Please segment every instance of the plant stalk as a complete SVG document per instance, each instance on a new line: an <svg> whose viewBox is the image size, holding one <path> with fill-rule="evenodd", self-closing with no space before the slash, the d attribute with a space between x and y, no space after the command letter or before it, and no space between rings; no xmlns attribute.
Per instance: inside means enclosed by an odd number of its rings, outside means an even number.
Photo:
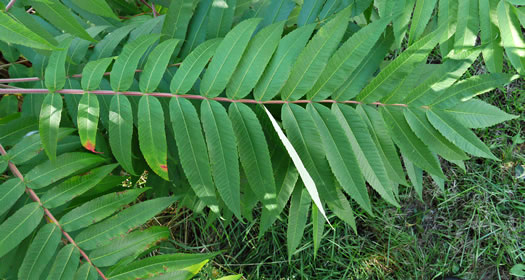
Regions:
<svg viewBox="0 0 525 280"><path fill-rule="evenodd" d="M40 199L34 191L26 186L25 190L31 199L39 204L43 209L45 214L51 222L55 223L59 228L66 239L78 249L82 257L91 265L95 268L98 273L102 278L102 279L107 280L107 278L99 268L95 266L87 255L76 243L73 239L61 226L58 221L48 209L44 207ZM12 173L22 181L25 181L23 176L15 165L15 164L10 161L8 163L10 169ZM7 153L3 146L0 143L0 154L5 156Z"/></svg>

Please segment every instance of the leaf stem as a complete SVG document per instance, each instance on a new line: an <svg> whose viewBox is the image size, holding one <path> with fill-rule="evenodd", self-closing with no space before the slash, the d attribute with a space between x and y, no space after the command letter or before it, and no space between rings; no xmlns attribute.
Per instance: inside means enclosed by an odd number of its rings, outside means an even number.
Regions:
<svg viewBox="0 0 525 280"><path fill-rule="evenodd" d="M204 96L188 94L180 95L169 93L146 93L133 91L121 92L117 92L110 90L96 90L88 92L90 93L98 95L115 95L119 94L129 96L141 96L145 95L170 98L177 97L189 99L208 100L213 100L221 102L255 104L286 104L291 103L295 104L314 103L331 103L354 104L385 106L393 106L408 107L408 104L386 104L379 102L368 103L352 100L343 101L331 100L322 100L318 101L306 100L297 100L293 101L283 100L275 100L263 101L252 99L231 99L223 97L208 98ZM0 95L9 94L46 94L51 92L47 89L37 89L15 88L8 88L4 89L0 88ZM55 92L65 94L74 94L81 95L87 92L81 89L63 89Z"/></svg>
<svg viewBox="0 0 525 280"><path fill-rule="evenodd" d="M95 266L87 255L76 243L73 239L61 226L58 221L48 209L44 207L40 199L34 191L30 188L26 186L25 190L31 199L39 204L43 209L45 214L49 220L57 225L66 239L77 248L84 259L92 266L96 269L98 273L102 278L102 279L107 280L107 278L99 268ZM12 173L22 181L24 181L24 177L13 162L9 161L8 164L10 169ZM7 153L3 146L0 143L0 154L5 156Z"/></svg>
<svg viewBox="0 0 525 280"><path fill-rule="evenodd" d="M7 5L5 9L5 12L9 12L7 11L15 4L16 0L11 0Z"/></svg>

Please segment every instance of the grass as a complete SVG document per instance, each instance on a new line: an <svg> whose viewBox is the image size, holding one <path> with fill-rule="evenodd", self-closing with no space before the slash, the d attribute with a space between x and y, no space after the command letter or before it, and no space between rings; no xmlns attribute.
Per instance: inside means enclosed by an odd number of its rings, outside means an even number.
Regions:
<svg viewBox="0 0 525 280"><path fill-rule="evenodd" d="M371 217L360 212L357 213L358 235L354 234L352 229L337 218L331 219L335 230L326 228L317 258L313 258L312 226L308 224L302 243L289 263L287 259L285 213L262 239L258 239L257 221L242 223L236 220L228 225L219 222L207 227L205 218L185 211L171 224L174 242L169 250L194 252L223 251L206 266L200 275L200 279L213 279L222 275L241 273L245 279L442 279L453 275L463 279L519 279L509 274L512 265L525 262L525 178L518 178L525 163L524 124L525 100L525 81L519 80L504 88L481 96L483 100L520 117L511 121L488 128L475 131L502 161L498 162L479 158L474 158L466 162L466 173L454 165L442 163L448 179L443 193L429 178L425 177L423 199L419 200L412 188L402 188L400 192L401 208L397 209L376 198L375 205L376 217Z"/></svg>

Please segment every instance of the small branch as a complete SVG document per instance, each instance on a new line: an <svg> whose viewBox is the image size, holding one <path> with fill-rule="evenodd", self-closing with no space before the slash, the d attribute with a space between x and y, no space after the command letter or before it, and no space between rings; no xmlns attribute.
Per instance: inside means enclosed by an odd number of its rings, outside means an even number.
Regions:
<svg viewBox="0 0 525 280"><path fill-rule="evenodd" d="M170 98L176 97L188 99L207 100L213 100L221 102L254 104L287 104L324 103L360 104L366 105L391 106L408 107L408 104L386 104L378 102L368 103L364 103L359 101L351 100L346 101L328 100L313 101L311 100L296 100L292 101L282 100L275 100L263 101L251 99L231 99L224 97L219 97L209 98L205 96L188 94L181 95L169 93L146 93L133 91L121 92L117 92L110 90L96 90L92 91L87 91L90 93L98 95L115 95L119 94L129 96L141 96L145 95ZM0 95L7 94L46 94L51 92L46 89L8 88L4 89L0 88ZM66 94L72 94L81 95L87 92L85 91L80 89L65 89L56 91L57 93Z"/></svg>
<svg viewBox="0 0 525 280"><path fill-rule="evenodd" d="M103 278L101 279L107 280L107 278L98 267L94 265L87 255L76 243L73 239L61 226L58 221L48 209L44 207L40 199L34 191L26 186L26 192L32 200L38 203L43 209L45 214L49 220L57 225L66 239L77 248L84 259L97 270L98 274ZM22 181L24 181L23 176L15 165L10 160L8 164L12 173ZM3 146L0 144L0 155L6 155L7 153Z"/></svg>
<svg viewBox="0 0 525 280"><path fill-rule="evenodd" d="M39 77L26 77L24 78L14 78L0 79L0 83L14 83L25 82L38 81L42 79ZM68 76L65 78L81 78L83 74L73 74L75 75ZM171 64L167 66L169 67L180 66L181 63L177 63L175 64ZM106 76L109 76L111 72L106 72L102 75ZM137 73L141 72L144 70L138 69L134 72Z"/></svg>
<svg viewBox="0 0 525 280"><path fill-rule="evenodd" d="M142 3L152 10L153 16L156 17L157 17L157 14L154 4L151 4L151 5L144 0L140 0Z"/></svg>
<svg viewBox="0 0 525 280"><path fill-rule="evenodd" d="M5 12L9 12L7 11L15 4L16 0L11 0L7 5L5 11Z"/></svg>

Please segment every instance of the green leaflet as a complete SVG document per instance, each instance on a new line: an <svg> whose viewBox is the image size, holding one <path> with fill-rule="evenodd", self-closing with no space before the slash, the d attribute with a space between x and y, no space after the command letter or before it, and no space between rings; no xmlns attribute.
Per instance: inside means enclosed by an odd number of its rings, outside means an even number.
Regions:
<svg viewBox="0 0 525 280"><path fill-rule="evenodd" d="M299 55L292 69L289 77L282 89L281 94L282 99L287 100L297 100L304 96L314 85L316 81L325 67L330 57L337 47L345 32L351 11L352 5L337 14L334 19L322 26Z"/></svg>
<svg viewBox="0 0 525 280"><path fill-rule="evenodd" d="M58 156L55 161L47 161L38 165L29 171L25 176L24 180L28 185L28 187L35 189L40 189L81 170L87 170L104 162L104 158L88 153L75 152L71 153L66 153Z"/></svg>
<svg viewBox="0 0 525 280"><path fill-rule="evenodd" d="M117 164L109 164L111 165L102 166L92 170L87 174L78 175L70 178L49 190L40 198L44 206L49 209L60 206L70 201L74 198L88 191L102 181L113 169L117 167Z"/></svg>
<svg viewBox="0 0 525 280"><path fill-rule="evenodd" d="M256 194L258 200L262 202L263 206L269 210L272 210L277 207L275 182L273 174L272 163L270 159L270 155L264 133L255 113L246 105L241 103L232 103L229 108L229 116L232 122L233 130L236 137L240 160L252 191Z"/></svg>
<svg viewBox="0 0 525 280"><path fill-rule="evenodd" d="M192 51L201 43L205 41L206 37L206 34L209 10L211 9L214 0L202 0L204 1L199 1L195 12L188 26L188 33L186 36L185 43L182 48L182 52L180 53L180 57L185 57Z"/></svg>
<svg viewBox="0 0 525 280"><path fill-rule="evenodd" d="M54 92L63 88L66 80L65 63L66 58L69 46L71 44L72 38L70 37L60 42L58 46L62 50L57 50L52 52L47 66L45 70L45 84L50 92Z"/></svg>
<svg viewBox="0 0 525 280"><path fill-rule="evenodd" d="M393 9L393 32L395 39L395 47L400 48L403 41L407 32L410 21L415 3L416 0L400 0L395 2L396 4ZM441 0L440 3L444 1L445 0Z"/></svg>
<svg viewBox="0 0 525 280"><path fill-rule="evenodd" d="M352 149L348 149L351 145L343 130L330 110L324 106L319 104L311 105L311 102L307 107L307 111L314 121L321 137L326 157L335 176L345 191L364 209L371 214L371 205L366 186L361 173L358 162Z"/></svg>
<svg viewBox="0 0 525 280"><path fill-rule="evenodd" d="M113 13L113 12L111 8L106 2L105 0L94 0L90 1L78 0L71 0L75 5L82 9L94 14L105 17L112 18L118 20L120 19Z"/></svg>
<svg viewBox="0 0 525 280"><path fill-rule="evenodd" d="M503 49L501 45L501 38L499 34L498 23L497 6L498 0L479 0L479 15L481 34L481 43L486 46L482 49L485 65L490 73L502 72L503 66Z"/></svg>
<svg viewBox="0 0 525 280"><path fill-rule="evenodd" d="M52 43L43 38L39 35L19 22L18 22L5 13L3 11L0 15L0 37L4 41L14 44L18 44L29 47L38 49L49 50L53 50L58 49Z"/></svg>
<svg viewBox="0 0 525 280"><path fill-rule="evenodd" d="M214 184L212 178L208 153L202 132L202 128L197 113L195 109L189 100L182 98L172 98L170 102L170 117L176 141L181 164L191 186L196 195L215 213L219 213L218 203L216 198Z"/></svg>
<svg viewBox="0 0 525 280"><path fill-rule="evenodd" d="M232 124L223 106L217 102L205 100L201 104L201 119L205 134L209 153L213 176L218 192L228 208L238 217L241 218L240 205L240 177L238 159L238 153Z"/></svg>
<svg viewBox="0 0 525 280"><path fill-rule="evenodd" d="M96 60L88 62L84 67L82 73L81 86L84 91L90 91L98 89L100 85L101 81L106 70L114 59L112 56L108 58L103 58Z"/></svg>
<svg viewBox="0 0 525 280"><path fill-rule="evenodd" d="M93 266L86 262L87 263L82 264L75 274L74 277L75 280L96 280L98 279L98 275L95 268Z"/></svg>
<svg viewBox="0 0 525 280"><path fill-rule="evenodd" d="M290 145L294 150L297 155L298 159L292 159L300 175L303 182L308 182L309 178L314 182L305 184L314 202L320 211L322 207L320 196L326 201L334 201L336 196L335 189L332 184L333 176L330 171L328 163L323 152L323 145L318 131L313 120L304 109L295 104L288 104L282 106L281 114L283 126L286 130ZM299 163L303 166L304 170L301 170ZM320 190L318 195L317 189ZM287 149L291 157L290 151Z"/></svg>
<svg viewBox="0 0 525 280"><path fill-rule="evenodd" d="M283 37L280 41L277 49L266 69L256 85L254 91L254 95L255 99L263 101L270 100L278 94L286 82L289 76L294 62L308 41L315 27L315 24L312 24L300 27Z"/></svg>
<svg viewBox="0 0 525 280"><path fill-rule="evenodd" d="M193 0L185 0L181 1L171 1L168 8L161 32L164 36L160 39L163 41L172 38L178 39L182 41L185 39L189 23L193 13ZM183 44L178 44L173 54L175 56L178 54Z"/></svg>
<svg viewBox="0 0 525 280"><path fill-rule="evenodd" d="M75 236L75 239L80 247L87 250L91 250L106 244L114 237L126 232L131 228L141 225L154 216L169 206L175 201L175 197L164 197L149 200L136 204L120 212L112 217L85 229Z"/></svg>
<svg viewBox="0 0 525 280"><path fill-rule="evenodd" d="M241 59L251 37L255 29L261 20L257 18L245 20L234 27L225 37L218 46L214 57L210 63L204 75L200 84L200 90L201 94L211 98L219 95L226 87L237 66Z"/></svg>
<svg viewBox="0 0 525 280"><path fill-rule="evenodd" d="M291 260L291 258L298 246L303 236L308 216L308 211L310 207L311 200L306 189L300 183L295 189L292 195L289 212L288 218L287 235L287 239L288 259Z"/></svg>
<svg viewBox="0 0 525 280"><path fill-rule="evenodd" d="M462 1L458 1L458 9L457 22L456 33L454 37L454 49L458 51L475 45L479 28L479 19L478 0L466 0Z"/></svg>
<svg viewBox="0 0 525 280"><path fill-rule="evenodd" d="M121 259L128 256L133 256L135 257L150 247L163 240L167 240L170 236L170 233L167 227L152 226L144 230L137 230L116 239L107 245L96 249L89 253L89 257L93 263L95 265L99 267L105 267L114 265Z"/></svg>
<svg viewBox="0 0 525 280"><path fill-rule="evenodd" d="M38 129L38 121L32 117L27 116L25 117L21 117L11 121L5 124L0 124L0 142L2 145L9 146L15 145L19 140L22 137L28 133L28 132L33 131Z"/></svg>
<svg viewBox="0 0 525 280"><path fill-rule="evenodd" d="M525 42L519 21L516 12L517 9L512 5L504 1L500 1L497 7L497 15L500 31L505 52L511 63L521 75L525 75Z"/></svg>
<svg viewBox="0 0 525 280"><path fill-rule="evenodd" d="M351 226L351 227L357 235L357 230L354 216L353 211L350 204L348 200L341 190L340 186L337 186L336 192L337 196L337 203L327 201L328 207L332 210L334 214L346 223Z"/></svg>
<svg viewBox="0 0 525 280"><path fill-rule="evenodd" d="M172 55L175 49L179 42L179 39L168 39L158 45L152 50L144 67L144 70L141 75L139 83L140 91L144 93L150 93L154 91L158 86L161 80Z"/></svg>
<svg viewBox="0 0 525 280"><path fill-rule="evenodd" d="M460 101L471 98L478 95L510 82L518 77L517 75L513 75L500 73L494 73L490 74L485 74L474 76L459 82L448 88L444 89L436 95L436 97L430 105L432 108L447 109L457 105Z"/></svg>
<svg viewBox="0 0 525 280"><path fill-rule="evenodd" d="M346 41L334 54L330 59L326 67L313 87L307 94L308 99L316 101L322 100L328 97L334 93L354 71L366 57L378 40L391 19L387 17L374 22L361 29Z"/></svg>
<svg viewBox="0 0 525 280"><path fill-rule="evenodd" d="M232 27L236 5L237 0L224 0L222 1L214 1L210 9L208 16L207 30L207 34L206 38L209 39L223 37L232 29Z"/></svg>
<svg viewBox="0 0 525 280"><path fill-rule="evenodd" d="M16 202L25 191L25 186L21 180L17 178L13 178L4 182L0 186L0 215L2 215L8 211Z"/></svg>
<svg viewBox="0 0 525 280"><path fill-rule="evenodd" d="M95 94L89 93L84 93L78 105L77 122L78 131L83 148L84 147L91 152L95 152L97 130L100 110L99 105L98 98Z"/></svg>
<svg viewBox="0 0 525 280"><path fill-rule="evenodd" d="M238 280L242 278L242 274L237 274L239 275L231 275L222 277L216 280Z"/></svg>
<svg viewBox="0 0 525 280"><path fill-rule="evenodd" d="M59 227L53 223L49 223L40 228L28 248L21 266L18 270L18 279L39 279L52 257L53 257L58 246L62 235Z"/></svg>
<svg viewBox="0 0 525 280"><path fill-rule="evenodd" d="M312 210L311 219L313 226L313 232L314 254L314 259L316 258L317 254L323 235L325 223L326 222L320 213L320 212L315 205L314 203L312 206Z"/></svg>
<svg viewBox="0 0 525 280"><path fill-rule="evenodd" d="M494 106L478 99L472 99L461 103L445 111L452 114L460 123L469 128L484 128L506 121L517 118L520 116L508 114Z"/></svg>
<svg viewBox="0 0 525 280"><path fill-rule="evenodd" d="M173 77L170 86L170 91L175 94L186 94L193 86L206 65L214 54L222 39L222 38L215 39L209 40L201 44L186 57Z"/></svg>
<svg viewBox="0 0 525 280"><path fill-rule="evenodd" d="M159 255L133 262L129 264L117 267L117 268L109 273L108 279L113 280L139 279L141 278L168 273L178 270L186 269L193 265L199 264L206 261L214 256L216 254L166 254L164 255Z"/></svg>
<svg viewBox="0 0 525 280"><path fill-rule="evenodd" d="M227 96L232 99L239 99L244 97L249 94L256 84L263 73L272 56L278 45L285 22L281 21L282 22L275 23L260 30L249 43L246 51L232 77L226 91Z"/></svg>
<svg viewBox="0 0 525 280"><path fill-rule="evenodd" d="M415 165L410 160L405 157L403 157L404 164L407 171L407 174L412 184L417 195L422 202L423 200L422 192L423 190L423 170Z"/></svg>
<svg viewBox="0 0 525 280"><path fill-rule="evenodd" d="M109 116L109 125L108 129L109 133L109 143L113 154L117 160L126 171L132 174L135 174L132 162L132 152L131 148L133 132L133 115L131 105L127 97L123 95L114 95L111 100Z"/></svg>
<svg viewBox="0 0 525 280"><path fill-rule="evenodd" d="M113 52L120 42L134 29L139 25L135 23L131 23L118 28L106 36L100 41L96 44L92 54L90 57L90 61L94 61L103 58L112 56Z"/></svg>
<svg viewBox="0 0 525 280"><path fill-rule="evenodd" d="M51 160L55 160L56 156L56 152L58 140L58 132L60 123L63 104L61 95L57 93L51 93L46 95L45 99L44 99L40 113L39 127L39 131L42 143L46 153Z"/></svg>
<svg viewBox="0 0 525 280"><path fill-rule="evenodd" d="M437 0L416 0L416 2L413 14L412 21L409 33L409 45L411 45L414 41L418 40L423 33L432 15L432 13L436 4Z"/></svg>
<svg viewBox="0 0 525 280"><path fill-rule="evenodd" d="M8 116L14 114L18 112L18 100L16 96L14 95L4 95L0 101L0 119L3 119Z"/></svg>
<svg viewBox="0 0 525 280"><path fill-rule="evenodd" d="M403 115L403 108L388 108L386 106L381 108L382 115L389 128L391 136L394 141L401 151L402 155L406 157L415 164L428 172L444 178L444 175L437 160L432 155L432 154L428 148L411 130Z"/></svg>
<svg viewBox="0 0 525 280"><path fill-rule="evenodd" d="M457 52L449 56L445 62L437 67L438 68L429 75L423 82L419 81L419 85L410 90L403 102L406 104L412 104L412 106L420 106L425 105L437 95L436 93L443 89L449 88L458 79L459 79L478 57L480 52L479 49L469 50L471 49L460 52Z"/></svg>
<svg viewBox="0 0 525 280"><path fill-rule="evenodd" d="M140 149L147 163L153 171L164 179L169 181L167 162L167 143L165 129L164 113L161 104L158 99L152 96L145 95L140 98L138 113L138 134Z"/></svg>
<svg viewBox="0 0 525 280"><path fill-rule="evenodd" d="M297 20L297 25L299 26L303 26L307 24L314 23L316 20L319 13L320 12L323 5L326 1L327 0L304 0Z"/></svg>
<svg viewBox="0 0 525 280"><path fill-rule="evenodd" d="M446 25L441 25L437 30L425 36L413 44L408 48L393 61L388 64L359 94L356 98L356 100L368 103L374 102L388 95L393 87L394 88L399 84L401 79L411 71L415 65L425 60L430 52L438 42L445 29Z"/></svg>
<svg viewBox="0 0 525 280"><path fill-rule="evenodd" d="M440 40L439 45L440 50L442 57L446 57L449 53L454 47L454 40L453 36L456 30L457 19L458 13L458 1L452 0L440 0L438 10L438 26L443 24L447 25L445 34L442 40Z"/></svg>
<svg viewBox="0 0 525 280"><path fill-rule="evenodd" d="M147 188L141 189L133 189L120 192L107 194L96 198L70 211L61 218L59 222L65 231L74 231L83 228L100 221L111 215L122 207L132 202L143 192L147 190Z"/></svg>
<svg viewBox="0 0 525 280"><path fill-rule="evenodd" d="M287 156L283 156L279 162L279 164L275 169L275 179L277 186L281 186L279 192L277 196L277 206L273 209L268 209L263 207L261 216L260 221L259 233L259 237L263 236L266 231L277 219L279 215L283 210L287 203L292 193L298 179L298 173L296 169L291 161Z"/></svg>
<svg viewBox="0 0 525 280"><path fill-rule="evenodd" d="M373 76L379 67L385 56L387 54L394 39L392 33L388 32L386 36L381 36L379 40L366 57L365 56L359 65L346 79L337 90L332 93L332 99L343 101L349 100L358 95L358 94Z"/></svg>
<svg viewBox="0 0 525 280"><path fill-rule="evenodd" d="M39 133L28 136L25 136L13 147L8 151L8 157L10 161L17 165L23 164L37 156L42 150L42 145ZM59 128L58 137L59 141L68 135L74 132L76 130L73 128Z"/></svg>
<svg viewBox="0 0 525 280"><path fill-rule="evenodd" d="M356 157L360 169L364 177L375 190L387 201L396 206L400 207L395 198L383 159L380 155L378 149L375 145L364 121L352 107L339 104L334 104L332 107L332 113L342 128L346 137L349 141Z"/></svg>
<svg viewBox="0 0 525 280"><path fill-rule="evenodd" d="M78 249L72 244L68 244L61 249L58 253L56 257L55 261L50 271L46 280L65 280L72 279L79 264L80 253Z"/></svg>
<svg viewBox="0 0 525 280"><path fill-rule="evenodd" d="M26 205L7 218L0 226L0 257L2 257L14 248L28 236L29 236L40 223L44 214L43 210L36 201L35 203L30 203Z"/></svg>
<svg viewBox="0 0 525 280"><path fill-rule="evenodd" d="M90 41L95 42L95 41L85 30L80 24L67 7L62 4L57 0L31 0L30 2L34 9L44 18L54 25L62 30L86 40Z"/></svg>
<svg viewBox="0 0 525 280"><path fill-rule="evenodd" d="M438 110L427 110L427 117L431 124L449 140L463 150L473 155L493 159L499 161L499 159L493 155L489 148L484 143L480 141L474 133L456 120L451 115L446 112Z"/></svg>
<svg viewBox="0 0 525 280"><path fill-rule="evenodd" d="M428 121L424 110L419 108L407 108L404 112L405 119L414 133L427 145L430 150L438 154L447 160L464 160L469 158L464 152L441 135Z"/></svg>
<svg viewBox="0 0 525 280"><path fill-rule="evenodd" d="M130 43L126 44L114 64L110 76L110 81L112 89L117 92L123 92L129 89L133 82L135 71L142 56L150 46L160 38L160 34L149 34L147 35L142 35Z"/></svg>

